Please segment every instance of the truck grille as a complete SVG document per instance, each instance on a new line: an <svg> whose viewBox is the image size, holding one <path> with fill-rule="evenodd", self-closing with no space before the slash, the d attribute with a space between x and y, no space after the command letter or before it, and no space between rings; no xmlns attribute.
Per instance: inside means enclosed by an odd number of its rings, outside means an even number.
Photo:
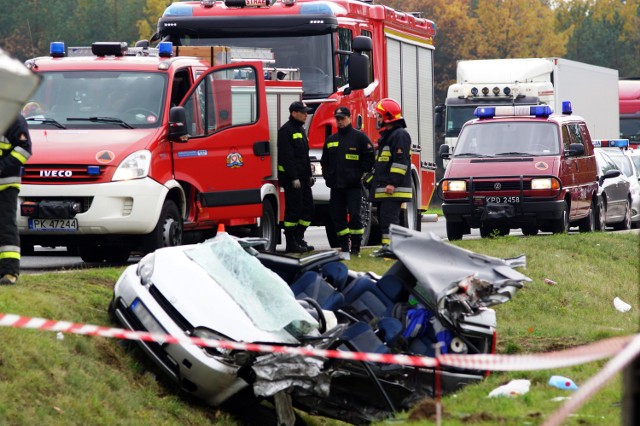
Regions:
<svg viewBox="0 0 640 426"><path fill-rule="evenodd" d="M22 183L27 184L54 184L77 183L91 183L100 181L106 169L106 166L90 165L66 165L62 164L54 165L46 164L48 165L27 164L24 169L24 173L22 177Z"/></svg>
<svg viewBox="0 0 640 426"><path fill-rule="evenodd" d="M473 189L475 192L480 191L492 191L490 192L499 191L520 191L520 181L473 181ZM531 180L521 182L523 185L523 190L527 190L531 189ZM499 184L499 188L496 188L496 184Z"/></svg>

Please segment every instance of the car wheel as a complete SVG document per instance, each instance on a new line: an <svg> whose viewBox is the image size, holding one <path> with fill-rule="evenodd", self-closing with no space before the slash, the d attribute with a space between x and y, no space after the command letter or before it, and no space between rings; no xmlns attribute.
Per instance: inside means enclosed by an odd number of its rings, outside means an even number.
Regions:
<svg viewBox="0 0 640 426"><path fill-rule="evenodd" d="M272 203L267 200L263 200L263 209L260 226L255 229L253 236L266 239L267 241L266 245L259 246L260 249L266 251L271 252L275 251L277 243L277 234L279 231L275 212Z"/></svg>
<svg viewBox="0 0 640 426"><path fill-rule="evenodd" d="M629 230L631 227L631 218L630 203L627 199L625 206L625 209L624 218L622 222L614 224L614 229L617 230Z"/></svg>
<svg viewBox="0 0 640 426"><path fill-rule="evenodd" d="M592 201L589 211L586 217L579 222L579 231L584 233L585 232L593 232L595 229L595 217L596 203Z"/></svg>
<svg viewBox="0 0 640 426"><path fill-rule="evenodd" d="M159 248L177 246L182 244L183 232L183 220L175 203L171 200L166 200L163 205L157 225L151 233L143 236L143 249L146 254L154 251Z"/></svg>
<svg viewBox="0 0 640 426"><path fill-rule="evenodd" d="M601 197L597 197L595 211L595 231L605 231L606 225L606 206Z"/></svg>
<svg viewBox="0 0 640 426"><path fill-rule="evenodd" d="M551 232L554 234L560 234L567 233L569 229L568 204L567 206L566 200L563 204L560 218L553 221L552 226Z"/></svg>
<svg viewBox="0 0 640 426"><path fill-rule="evenodd" d="M463 224L458 222L454 222L446 221L446 229L447 237L449 241L460 240L462 239L465 232Z"/></svg>
<svg viewBox="0 0 640 426"><path fill-rule="evenodd" d="M529 226L523 226L521 229L523 235L528 236L533 236L537 235L539 231L537 227L538 226L531 225L527 225Z"/></svg>

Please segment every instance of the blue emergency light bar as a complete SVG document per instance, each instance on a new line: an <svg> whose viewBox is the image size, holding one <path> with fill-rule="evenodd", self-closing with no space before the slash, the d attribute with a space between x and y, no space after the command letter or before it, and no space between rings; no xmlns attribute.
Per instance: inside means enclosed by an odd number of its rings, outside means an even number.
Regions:
<svg viewBox="0 0 640 426"><path fill-rule="evenodd" d="M171 57L173 54L173 43L171 42L160 42L158 45L158 55L161 57Z"/></svg>
<svg viewBox="0 0 640 426"><path fill-rule="evenodd" d="M487 107L477 107L474 114L477 118L491 118L499 116L524 116L547 117L553 113L553 111L551 107L547 105L537 105L533 106L509 106Z"/></svg>
<svg viewBox="0 0 640 426"><path fill-rule="evenodd" d="M63 57L66 55L64 42L51 42L50 45L50 56L53 57Z"/></svg>
<svg viewBox="0 0 640 426"><path fill-rule="evenodd" d="M592 140L594 147L608 147L629 148L629 139L611 139L607 140L597 139Z"/></svg>

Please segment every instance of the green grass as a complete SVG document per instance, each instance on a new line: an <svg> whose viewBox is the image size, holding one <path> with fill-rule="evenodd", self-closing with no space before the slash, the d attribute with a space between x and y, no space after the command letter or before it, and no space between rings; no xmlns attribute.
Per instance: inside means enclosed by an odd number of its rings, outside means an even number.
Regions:
<svg viewBox="0 0 640 426"><path fill-rule="evenodd" d="M57 340L56 333L1 327L0 338L4 344L0 350L0 424L85 425L177 425L234 424L230 416L216 409L188 402L180 397L173 388L159 380L137 348L113 339L64 334L64 340ZM585 234L458 241L455 245L500 258L526 254L528 263L524 273L535 281L518 292L512 301L497 307L499 353L528 353L558 350L607 338L638 333L638 291L640 254L637 233L595 233ZM563 403L550 400L557 396L570 396L570 392L552 388L546 384L551 374L565 375L581 385L605 364L606 360L563 369L492 374L484 383L468 386L456 394L443 398L444 424L540 424ZM92 324L111 326L107 311L113 285L124 268L104 268L21 276L18 286L0 288L0 312ZM572 425L619 424L622 389L619 376L567 421ZM515 378L527 378L533 383L530 392L523 397L490 399L486 396L494 388ZM392 262L369 257L370 249L365 249L361 258L345 262L351 269L384 272ZM634 306L630 312L621 313L613 308L612 299L617 296ZM321 418L306 416L309 424L320 425L338 423ZM393 424L403 424L410 413L401 413ZM545 277L555 281L555 286L544 284ZM434 424L432 419L411 424Z"/></svg>

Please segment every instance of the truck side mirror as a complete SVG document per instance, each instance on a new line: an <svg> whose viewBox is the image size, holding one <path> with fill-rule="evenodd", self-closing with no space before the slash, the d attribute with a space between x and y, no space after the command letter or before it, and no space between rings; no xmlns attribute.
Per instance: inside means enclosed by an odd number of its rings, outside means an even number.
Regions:
<svg viewBox="0 0 640 426"><path fill-rule="evenodd" d="M444 105L437 105L434 109L434 122L435 128L437 132L442 132L444 127Z"/></svg>
<svg viewBox="0 0 640 426"><path fill-rule="evenodd" d="M440 158L445 159L449 159L450 157L450 149L449 145L445 144L442 144L439 149L439 154Z"/></svg>
<svg viewBox="0 0 640 426"><path fill-rule="evenodd" d="M369 78L370 74L369 63L369 57L363 52L372 51L373 47L371 38L364 36L356 36L352 42L353 53L350 54L349 59L348 79L349 87L352 90L365 89L370 83Z"/></svg>
<svg viewBox="0 0 640 426"><path fill-rule="evenodd" d="M186 142L188 135L188 129L185 109L181 106L175 106L170 109L169 116L169 140L175 142Z"/></svg>
<svg viewBox="0 0 640 426"><path fill-rule="evenodd" d="M583 145L578 143L573 143L569 145L569 150L565 151L565 155L570 156L582 156L585 154L585 150Z"/></svg>

